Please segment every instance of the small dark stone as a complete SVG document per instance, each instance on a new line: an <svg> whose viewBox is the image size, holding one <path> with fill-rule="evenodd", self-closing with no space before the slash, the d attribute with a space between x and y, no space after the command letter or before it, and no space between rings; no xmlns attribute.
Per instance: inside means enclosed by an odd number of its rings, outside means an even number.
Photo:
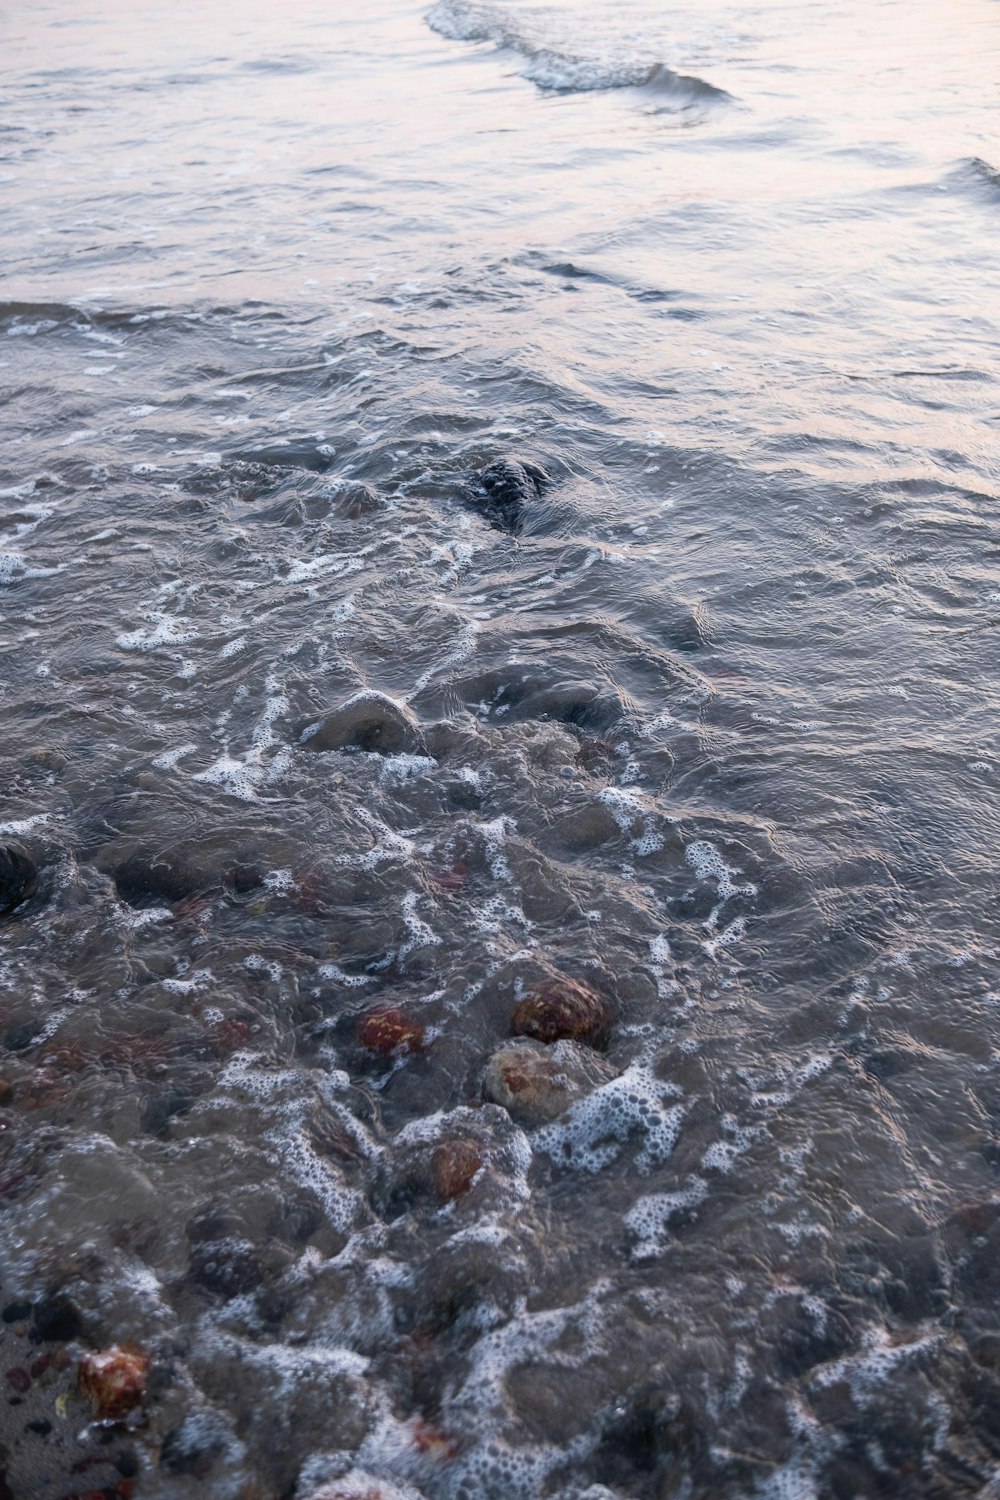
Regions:
<svg viewBox="0 0 1000 1500"><path fill-rule="evenodd" d="M267 870L257 865L249 864L236 864L228 871L228 880L234 892L238 895L246 895L260 888Z"/></svg>
<svg viewBox="0 0 1000 1500"><path fill-rule="evenodd" d="M193 1248L190 1261L190 1273L192 1281L210 1292L227 1299L252 1291L259 1285L262 1275L262 1268L254 1247L247 1241L231 1239L202 1242Z"/></svg>
<svg viewBox="0 0 1000 1500"><path fill-rule="evenodd" d="M133 1455L127 1452L121 1452L115 1461L115 1468L120 1475L125 1478L135 1477L139 1471L138 1461Z"/></svg>
<svg viewBox="0 0 1000 1500"><path fill-rule="evenodd" d="M171 1119L190 1110L194 1102L194 1097L190 1092L183 1090L166 1090L152 1096L147 1103L142 1117L141 1126L143 1131L155 1135L160 1134L166 1127Z"/></svg>
<svg viewBox="0 0 1000 1500"><path fill-rule="evenodd" d="M62 1343L68 1342L78 1337L82 1328L81 1320L76 1310L66 1301L58 1298L54 1298L37 1304L34 1310L34 1327L37 1337L43 1340Z"/></svg>
<svg viewBox="0 0 1000 1500"><path fill-rule="evenodd" d="M5 915L13 911L33 893L37 877L37 867L29 855L18 844L0 845L0 915Z"/></svg>
<svg viewBox="0 0 1000 1500"><path fill-rule="evenodd" d="M466 492L468 501L493 528L514 535L521 534L525 507L540 495L544 487L551 482L547 473L537 464L510 459L500 459L476 473Z"/></svg>
<svg viewBox="0 0 1000 1500"><path fill-rule="evenodd" d="M188 863L174 850L141 850L135 852L115 867L112 872L119 898L127 904L140 907L164 902L177 902L209 889L213 883L206 871Z"/></svg>
<svg viewBox="0 0 1000 1500"><path fill-rule="evenodd" d="M26 1393L31 1387L31 1378L27 1370L22 1367L16 1367L7 1371L6 1379L15 1392L22 1394Z"/></svg>
<svg viewBox="0 0 1000 1500"><path fill-rule="evenodd" d="M12 1302L4 1307L1 1315L3 1322L9 1324L27 1321L32 1315L32 1305L27 1302Z"/></svg>
<svg viewBox="0 0 1000 1500"><path fill-rule="evenodd" d="M294 1244L303 1244L322 1226L323 1214L318 1202L307 1197L303 1196L287 1200L276 1214L272 1223L272 1232Z"/></svg>
<svg viewBox="0 0 1000 1500"><path fill-rule="evenodd" d="M40 1436L47 1436L53 1431L53 1424L49 1421L45 1419L30 1421L25 1424L25 1430Z"/></svg>
<svg viewBox="0 0 1000 1500"><path fill-rule="evenodd" d="M192 1245L213 1241L221 1241L232 1235L238 1238L237 1230L238 1220L220 1209L211 1209L196 1216L187 1226L187 1238Z"/></svg>
<svg viewBox="0 0 1000 1500"><path fill-rule="evenodd" d="M37 1022L31 1021L17 1024L9 1028L4 1035L4 1045L8 1051L17 1052L27 1050L40 1036L40 1028Z"/></svg>
<svg viewBox="0 0 1000 1500"><path fill-rule="evenodd" d="M207 1475L215 1458L225 1446L225 1437L222 1423L202 1414L195 1414L167 1433L161 1446L160 1458L161 1466L170 1473L202 1478Z"/></svg>

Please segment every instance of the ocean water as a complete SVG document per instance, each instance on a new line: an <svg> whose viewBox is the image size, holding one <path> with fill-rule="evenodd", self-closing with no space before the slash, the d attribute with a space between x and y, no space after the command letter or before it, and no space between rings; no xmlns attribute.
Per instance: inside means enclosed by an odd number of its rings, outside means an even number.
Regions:
<svg viewBox="0 0 1000 1500"><path fill-rule="evenodd" d="M1000 267L1000 11L995 0L687 0L216 4L40 0L0 10L0 713L0 895L28 869L27 897L0 918L0 1492L25 1500L96 1494L190 1500L827 1500L1000 1495ZM589 985L614 1016L606 1051L584 1058L573 1104L535 1124L483 1096L487 1065L533 985L561 974ZM148 1360L144 1398L122 1420L97 1423L74 1385L80 1354L119 1345ZM540 468L514 527L489 512L474 476L502 459ZM413 1027L413 1044L380 1052L372 1007Z"/></svg>

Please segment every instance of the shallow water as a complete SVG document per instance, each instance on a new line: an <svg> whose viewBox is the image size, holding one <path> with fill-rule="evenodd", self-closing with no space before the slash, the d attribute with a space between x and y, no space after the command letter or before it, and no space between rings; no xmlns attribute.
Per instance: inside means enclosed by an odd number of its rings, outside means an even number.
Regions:
<svg viewBox="0 0 1000 1500"><path fill-rule="evenodd" d="M1000 619L998 10L994 0L790 4L396 3L152 7L59 1L3 11L0 602L4 776L0 837L38 864L35 889L1 924L0 1227L4 1371L65 1345L70 1363L8 1384L0 1412L9 1493L54 1500L85 1490L154 1497L751 1500L1000 1494L1000 936L997 635ZM569 1112L532 1126L482 1097L484 1069L533 983L559 972L587 982L614 1009L611 1041ZM150 1355L148 1396L123 1425L100 1429L71 1387L78 1351L120 1343ZM504 456L541 465L550 477L511 536L482 515L470 478ZM366 1047L365 1014L382 1004L425 1028L422 1044L383 1054ZM476 1171L454 1196L439 1177L447 1141ZM358 694L380 694L377 725L352 731Z"/></svg>

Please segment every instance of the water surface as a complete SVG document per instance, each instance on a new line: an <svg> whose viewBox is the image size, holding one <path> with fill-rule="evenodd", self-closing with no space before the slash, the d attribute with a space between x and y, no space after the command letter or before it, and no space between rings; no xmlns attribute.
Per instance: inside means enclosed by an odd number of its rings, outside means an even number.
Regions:
<svg viewBox="0 0 1000 1500"><path fill-rule="evenodd" d="M44 0L0 13L3 281L0 289L2 838L38 864L33 894L2 922L0 1174L4 1370L65 1345L72 1361L4 1392L0 1423L10 1494L56 1500L79 1491L228 1500L799 1500L1000 1495L1000 979L997 631L1000 626L998 19L996 0L763 3L322 3L157 6ZM597 1087L553 1124L526 1129L481 1091L518 999L552 973L585 981L616 1017ZM102 1437L71 1387L78 1351L118 1343L151 1357L145 1406ZM552 478L510 536L470 505L469 476L504 456L541 465ZM365 1014L387 1004L425 1028L425 1045L384 1055L363 1046ZM363 693L386 695L397 732L342 743L343 709ZM434 1190L443 1141L482 1162L458 1197Z"/></svg>

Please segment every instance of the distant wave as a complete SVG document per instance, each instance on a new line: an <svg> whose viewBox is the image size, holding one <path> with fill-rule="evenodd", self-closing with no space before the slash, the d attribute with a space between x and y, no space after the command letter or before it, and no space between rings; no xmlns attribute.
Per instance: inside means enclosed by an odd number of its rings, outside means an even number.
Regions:
<svg viewBox="0 0 1000 1500"><path fill-rule="evenodd" d="M1000 188L1000 172L983 158L975 157L970 159L969 164L979 178L995 188Z"/></svg>
<svg viewBox="0 0 1000 1500"><path fill-rule="evenodd" d="M520 75L545 90L556 92L579 92L629 88L650 89L680 107L730 100L731 95L699 78L677 73L660 62L640 58L609 55L575 55L549 47L525 33L500 9L471 0L438 0L426 17L428 25L439 34L455 40L492 42L499 48L517 52L525 60Z"/></svg>

